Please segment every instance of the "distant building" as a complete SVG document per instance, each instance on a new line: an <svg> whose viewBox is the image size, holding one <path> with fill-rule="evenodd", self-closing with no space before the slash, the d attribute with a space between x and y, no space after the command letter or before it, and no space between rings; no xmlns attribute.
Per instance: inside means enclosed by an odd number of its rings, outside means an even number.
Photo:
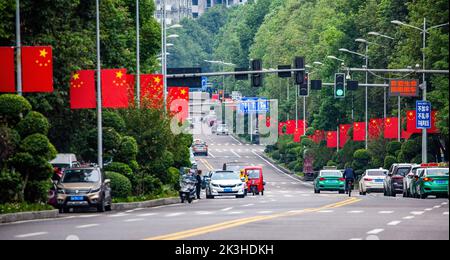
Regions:
<svg viewBox="0 0 450 260"><path fill-rule="evenodd" d="M208 9L217 5L226 5L227 7L239 4L244 4L249 0L159 0L155 0L156 8L155 14L155 18L159 21L161 20L161 3L165 1L166 9L166 21L168 25L179 23L182 19L187 18L197 18L207 11Z"/></svg>

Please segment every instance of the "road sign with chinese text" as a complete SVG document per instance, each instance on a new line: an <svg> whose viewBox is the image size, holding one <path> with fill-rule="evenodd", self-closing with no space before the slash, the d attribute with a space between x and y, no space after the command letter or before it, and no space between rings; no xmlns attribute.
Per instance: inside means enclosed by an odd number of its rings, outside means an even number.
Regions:
<svg viewBox="0 0 450 260"><path fill-rule="evenodd" d="M430 129L431 127L432 113L431 103L426 101L416 101L416 128L419 129Z"/></svg>

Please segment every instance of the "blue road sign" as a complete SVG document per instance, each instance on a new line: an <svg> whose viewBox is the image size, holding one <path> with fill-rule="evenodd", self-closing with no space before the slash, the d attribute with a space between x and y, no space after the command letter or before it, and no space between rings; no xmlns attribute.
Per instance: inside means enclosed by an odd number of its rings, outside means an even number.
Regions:
<svg viewBox="0 0 450 260"><path fill-rule="evenodd" d="M246 114L251 112L252 113L268 113L270 108L268 99L264 98L254 97L243 97L240 102L239 109L240 113L244 113Z"/></svg>
<svg viewBox="0 0 450 260"><path fill-rule="evenodd" d="M204 76L202 78L202 84L201 82L202 86L202 90L205 91L206 91L207 88L208 78Z"/></svg>
<svg viewBox="0 0 450 260"><path fill-rule="evenodd" d="M416 101L416 128L419 129L430 129L431 127L431 116L432 110L431 103L426 101Z"/></svg>

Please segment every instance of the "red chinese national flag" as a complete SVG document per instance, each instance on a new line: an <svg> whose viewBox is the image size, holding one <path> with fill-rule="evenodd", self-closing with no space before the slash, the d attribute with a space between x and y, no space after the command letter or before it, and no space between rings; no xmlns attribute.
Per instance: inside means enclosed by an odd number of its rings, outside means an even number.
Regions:
<svg viewBox="0 0 450 260"><path fill-rule="evenodd" d="M106 69L101 71L102 95L102 102L104 108L126 108L129 106L127 80L126 73L126 69Z"/></svg>
<svg viewBox="0 0 450 260"><path fill-rule="evenodd" d="M14 52L14 48L12 47L0 47L0 92L5 92L12 93L16 91L15 88L15 73Z"/></svg>
<svg viewBox="0 0 450 260"><path fill-rule="evenodd" d="M407 139L406 140L411 138L412 134L413 133L407 132L409 131L402 130L401 134L401 138L403 139Z"/></svg>
<svg viewBox="0 0 450 260"><path fill-rule="evenodd" d="M48 46L35 46L31 47L22 47L22 80L23 92L53 92L53 70L52 47Z"/></svg>
<svg viewBox="0 0 450 260"><path fill-rule="evenodd" d="M369 139L378 139L381 135L382 132L384 128L384 120L379 118L375 119L371 119L369 125L368 129L369 135Z"/></svg>
<svg viewBox="0 0 450 260"><path fill-rule="evenodd" d="M300 143L303 130L303 128L299 129L301 128L296 128L298 129L295 129L294 133L294 137L293 141L297 143Z"/></svg>
<svg viewBox="0 0 450 260"><path fill-rule="evenodd" d="M392 118L387 118L385 119L384 130L384 137L387 139L397 139L399 134L398 132L399 128L398 127L398 118L396 117L390 117Z"/></svg>
<svg viewBox="0 0 450 260"><path fill-rule="evenodd" d="M344 125L340 125L339 128L339 144L340 148L343 148L349 139L350 139L348 135L348 131L350 130L351 126L350 124L346 124Z"/></svg>
<svg viewBox="0 0 450 260"><path fill-rule="evenodd" d="M325 132L322 130L315 130L314 134L312 136L308 137L316 143L319 143L323 140L325 140Z"/></svg>
<svg viewBox="0 0 450 260"><path fill-rule="evenodd" d="M337 148L337 132L335 131L331 131L327 132L327 137L326 135L327 143L327 147L330 148Z"/></svg>
<svg viewBox="0 0 450 260"><path fill-rule="evenodd" d="M436 111L432 111L431 116L432 116L431 121L431 128L426 131L430 134L435 134L440 132L438 128L437 129L438 113L440 112Z"/></svg>
<svg viewBox="0 0 450 260"><path fill-rule="evenodd" d="M129 107L133 107L135 104L135 91L136 79L135 75L131 74L127 74L126 77L126 84L128 95Z"/></svg>
<svg viewBox="0 0 450 260"><path fill-rule="evenodd" d="M293 135L295 133L296 123L295 125L295 120L288 120L286 123L286 134L289 135Z"/></svg>
<svg viewBox="0 0 450 260"><path fill-rule="evenodd" d="M353 140L356 141L365 141L365 126L366 126L365 122L357 122L353 123Z"/></svg>
<svg viewBox="0 0 450 260"><path fill-rule="evenodd" d="M70 82L70 105L71 109L89 109L96 108L96 102L95 79L95 71L91 70L81 70L83 71L78 71L72 74Z"/></svg>
<svg viewBox="0 0 450 260"><path fill-rule="evenodd" d="M407 111L406 115L407 123L407 132L413 134L417 133L421 133L421 130L416 128L416 111L414 110L409 110L411 111Z"/></svg>
<svg viewBox="0 0 450 260"><path fill-rule="evenodd" d="M175 116L177 118L182 122L184 122L189 116L189 88L187 87L173 87L168 89L168 101L169 111L171 111Z"/></svg>
<svg viewBox="0 0 450 260"><path fill-rule="evenodd" d="M279 122L278 127L279 136L281 136L285 134L285 127L287 126L286 122Z"/></svg>
<svg viewBox="0 0 450 260"><path fill-rule="evenodd" d="M148 107L157 109L161 109L163 102L163 96L164 92L163 85L163 75L157 74L149 74L147 75L141 75L141 102L145 104Z"/></svg>

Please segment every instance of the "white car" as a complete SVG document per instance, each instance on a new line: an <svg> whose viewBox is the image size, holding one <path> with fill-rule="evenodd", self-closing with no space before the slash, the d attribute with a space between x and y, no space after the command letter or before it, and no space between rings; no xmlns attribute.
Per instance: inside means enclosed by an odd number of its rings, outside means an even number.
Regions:
<svg viewBox="0 0 450 260"><path fill-rule="evenodd" d="M388 170L382 169L367 169L361 178L361 179L359 183L359 187L360 195L366 195L367 193L378 192L384 192L384 181L388 172Z"/></svg>
<svg viewBox="0 0 450 260"><path fill-rule="evenodd" d="M206 188L206 199L213 199L219 196L234 196L237 198L244 198L246 194L245 191L246 189L245 180L241 179L239 172L233 171L227 171L219 170L211 173L211 174L208 178L207 182L208 184Z"/></svg>
<svg viewBox="0 0 450 260"><path fill-rule="evenodd" d="M227 126L224 124L220 124L222 125L218 125L216 132L217 135L229 135L229 131Z"/></svg>
<svg viewBox="0 0 450 260"><path fill-rule="evenodd" d="M420 165L413 165L413 166L410 171L403 179L403 197L411 197L411 187L415 177L418 176L418 173L420 169L425 168Z"/></svg>

